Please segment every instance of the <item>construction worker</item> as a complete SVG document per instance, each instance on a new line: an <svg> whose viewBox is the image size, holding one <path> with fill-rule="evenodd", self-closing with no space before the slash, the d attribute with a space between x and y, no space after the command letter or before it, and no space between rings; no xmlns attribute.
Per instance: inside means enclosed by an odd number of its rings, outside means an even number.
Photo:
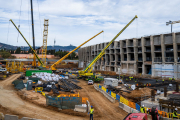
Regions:
<svg viewBox="0 0 180 120"><path fill-rule="evenodd" d="M164 84L164 79L162 81Z"/></svg>
<svg viewBox="0 0 180 120"><path fill-rule="evenodd" d="M155 107L151 107L153 108L148 110L148 111L152 118L152 120L159 120L159 116L157 108L154 106Z"/></svg>
<svg viewBox="0 0 180 120"><path fill-rule="evenodd" d="M93 116L94 110L93 106L91 106L90 111L90 120L93 120ZM88 112L88 114L89 114L89 113Z"/></svg>
<svg viewBox="0 0 180 120"><path fill-rule="evenodd" d="M177 114L177 110L178 110L176 107L173 113L173 118L178 118Z"/></svg>
<svg viewBox="0 0 180 120"><path fill-rule="evenodd" d="M143 104L142 107L140 109L141 113L145 113L145 109Z"/></svg>

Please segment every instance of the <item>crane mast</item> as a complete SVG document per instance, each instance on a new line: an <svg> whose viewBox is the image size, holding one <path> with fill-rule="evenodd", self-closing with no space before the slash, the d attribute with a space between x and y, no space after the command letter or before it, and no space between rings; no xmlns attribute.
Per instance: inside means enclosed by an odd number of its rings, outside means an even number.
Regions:
<svg viewBox="0 0 180 120"><path fill-rule="evenodd" d="M63 60L69 56L69 55L80 47L88 42L103 32L105 31L102 31L100 32L91 38L80 45L70 52L63 57L51 66L51 70L53 70L53 71L57 70L56 66Z"/></svg>
<svg viewBox="0 0 180 120"><path fill-rule="evenodd" d="M42 61L44 66L42 67L46 67L46 60L47 46L47 42L48 32L48 28L49 24L47 23L49 23L49 19L44 19L44 25L43 38L42 52Z"/></svg>
<svg viewBox="0 0 180 120"><path fill-rule="evenodd" d="M122 30L114 37L102 51L94 58L91 62L83 71L79 71L79 75L82 76L90 76L94 74L89 72L87 74L87 72L93 65L94 63L104 55L106 49L110 46L112 42L114 42L117 37L132 23L137 17L138 19L137 15L122 29Z"/></svg>

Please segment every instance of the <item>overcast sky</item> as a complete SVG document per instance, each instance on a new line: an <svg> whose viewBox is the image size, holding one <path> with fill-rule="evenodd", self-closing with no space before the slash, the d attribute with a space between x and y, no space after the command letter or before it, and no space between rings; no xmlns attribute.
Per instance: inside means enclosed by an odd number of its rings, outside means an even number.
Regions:
<svg viewBox="0 0 180 120"><path fill-rule="evenodd" d="M54 45L54 39L56 39L56 45L66 46L71 44L77 46L90 38L104 29L104 32L83 46L92 45L110 41L136 14L139 17L115 40L122 40L124 39L141 37L145 35L159 34L164 33L170 32L171 28L170 26L166 26L166 22L170 20L175 21L180 20L180 14L179 10L180 6L180 0L33 0L34 15L35 35L35 42L36 46L41 46L43 39L44 19L49 19L48 45ZM16 46L28 46L20 35L18 38L18 32L9 20L12 19L17 26L20 24L20 29L22 33L32 46L32 37L30 5L30 0L0 0L0 42ZM176 24L172 26L174 32L180 31L180 24Z"/></svg>

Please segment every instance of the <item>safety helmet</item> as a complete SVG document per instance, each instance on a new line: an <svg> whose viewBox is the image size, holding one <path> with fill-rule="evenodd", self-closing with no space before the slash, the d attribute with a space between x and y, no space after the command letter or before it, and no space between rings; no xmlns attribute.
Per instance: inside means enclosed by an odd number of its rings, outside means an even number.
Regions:
<svg viewBox="0 0 180 120"><path fill-rule="evenodd" d="M179 109L175 108L176 111Z"/></svg>
<svg viewBox="0 0 180 120"><path fill-rule="evenodd" d="M93 106L90 107L93 108Z"/></svg>
<svg viewBox="0 0 180 120"><path fill-rule="evenodd" d="M144 105L141 106L144 107Z"/></svg>

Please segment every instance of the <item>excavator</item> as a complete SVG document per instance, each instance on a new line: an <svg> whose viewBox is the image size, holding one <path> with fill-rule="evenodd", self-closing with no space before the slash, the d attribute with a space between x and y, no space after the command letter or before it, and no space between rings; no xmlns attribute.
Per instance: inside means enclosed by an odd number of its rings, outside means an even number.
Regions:
<svg viewBox="0 0 180 120"><path fill-rule="evenodd" d="M102 31L100 32L91 38L80 45L70 52L63 57L51 66L51 69L54 73L57 69L57 65L60 63L66 58L73 52L79 48L83 45L85 44L97 36L103 32L105 31Z"/></svg>
<svg viewBox="0 0 180 120"><path fill-rule="evenodd" d="M82 71L78 71L79 75L79 78L82 78L86 80L89 80L88 77L91 77L94 81L99 82L97 81L103 80L102 76L97 75L99 76L97 76L92 73L92 69L95 62L96 63L105 53L105 51L115 40L128 26L129 26L137 17L138 19L137 14L122 30L110 41L100 53L96 56L86 68Z"/></svg>

